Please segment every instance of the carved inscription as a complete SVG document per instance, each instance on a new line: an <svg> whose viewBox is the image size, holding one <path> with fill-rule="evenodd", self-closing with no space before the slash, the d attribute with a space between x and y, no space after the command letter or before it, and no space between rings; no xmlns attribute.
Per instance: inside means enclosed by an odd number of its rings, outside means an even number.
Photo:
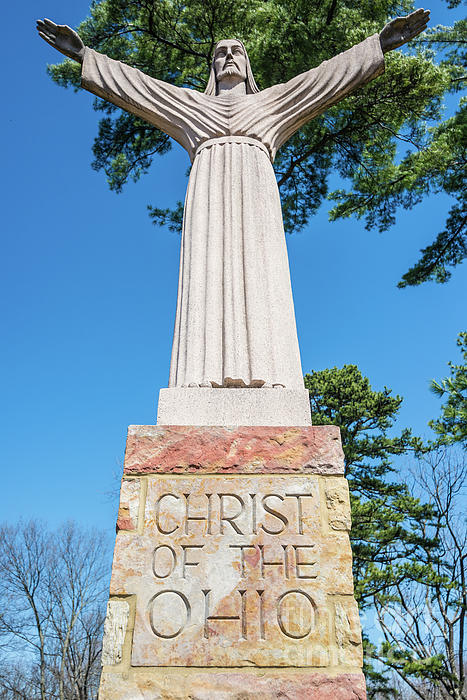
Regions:
<svg viewBox="0 0 467 700"><path fill-rule="evenodd" d="M136 536L124 546L124 555L134 566L125 573L126 584L137 596L137 602L132 659L132 665L259 666L323 666L330 663L329 651L335 631L327 596L328 563L323 561L325 547L317 478L310 476L268 476L243 475L220 477L176 477L156 476L148 480L143 534ZM140 564L134 568L135 556Z"/></svg>
<svg viewBox="0 0 467 700"><path fill-rule="evenodd" d="M257 534L259 529L270 535L280 535L286 531L304 534L304 500L316 497L311 494L288 493L282 494L273 493L259 494L253 493L244 498L236 493L205 493L197 496L190 493L177 494L169 492L160 494L155 504L155 526L159 534L170 535L182 532L186 535L193 533L207 535L224 534L229 527L238 535L248 535ZM289 520L281 508L283 503L291 500L294 504L294 518ZM266 520L258 524L258 503ZM217 499L217 508L212 503Z"/></svg>

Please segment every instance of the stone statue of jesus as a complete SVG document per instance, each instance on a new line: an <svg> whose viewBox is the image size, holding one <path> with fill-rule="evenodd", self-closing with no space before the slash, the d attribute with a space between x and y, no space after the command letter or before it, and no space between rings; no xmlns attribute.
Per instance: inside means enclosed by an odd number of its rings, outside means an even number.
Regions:
<svg viewBox="0 0 467 700"><path fill-rule="evenodd" d="M256 85L244 45L237 39L219 41L215 48L209 82L204 93L163 82L86 47L74 30L46 19L38 21L39 36L64 54L82 63L82 84L85 89L140 117L172 137L186 149L192 162L184 209L178 296L169 387L282 387L304 389L279 193L272 164L277 151L300 127L384 71L384 53L407 42L425 29L430 14L421 8L406 17L393 20L382 30L359 44L284 83L260 91Z"/></svg>

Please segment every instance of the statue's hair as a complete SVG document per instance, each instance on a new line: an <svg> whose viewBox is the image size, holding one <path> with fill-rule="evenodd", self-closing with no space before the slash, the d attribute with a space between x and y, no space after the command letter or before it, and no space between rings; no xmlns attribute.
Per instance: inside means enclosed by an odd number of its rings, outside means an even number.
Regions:
<svg viewBox="0 0 467 700"><path fill-rule="evenodd" d="M249 94L257 93L260 91L255 81L252 71L247 51L242 41L238 39L234 39L242 46L246 59L246 71L247 75L246 80L246 93ZM211 66L209 79L205 91L205 95L217 95L217 83L214 64L215 58L215 54L217 47L221 42L220 40L215 46Z"/></svg>

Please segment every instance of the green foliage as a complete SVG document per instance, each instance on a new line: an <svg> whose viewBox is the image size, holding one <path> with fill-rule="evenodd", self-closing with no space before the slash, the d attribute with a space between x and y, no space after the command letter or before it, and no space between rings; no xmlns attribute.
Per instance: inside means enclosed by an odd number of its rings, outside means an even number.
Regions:
<svg viewBox="0 0 467 700"><path fill-rule="evenodd" d="M465 34L465 23L459 22L453 28L437 27L427 35L427 45L417 40L413 43L413 54L398 52L387 54L386 75L363 88L303 128L279 153L274 165L281 193L286 231L301 230L328 198L335 202L330 218L351 216L365 217L367 227L384 230L393 224L399 207L412 207L430 193L443 191L458 198L446 223L446 230L424 251L421 261L405 275L401 284L416 284L426 279L447 280L448 268L459 263L465 255L465 202L460 193L465 163L465 115L463 106L454 118L441 123L444 96L461 88L464 57L457 48ZM94 0L89 17L77 28L85 44L160 79L202 91L206 85L213 47L218 39L235 35L246 43L257 81L261 89L285 80L316 65L380 30L389 18L413 10L413 0L369 2L365 0L330 0L324 3L313 0L227 0L223 4L213 0ZM137 179L150 168L155 156L164 154L171 148L167 137L146 123L96 99L95 108L104 112L94 148L94 167L106 171L110 186L118 192L129 179ZM67 60L49 68L52 78L59 84L79 88L79 66ZM178 228L180 215L155 207L152 215L155 222ZM330 178L336 173L349 183L351 189L329 192ZM433 60L436 47L447 48L438 64ZM401 147L409 149L400 157Z"/></svg>
<svg viewBox="0 0 467 700"><path fill-rule="evenodd" d="M168 208L162 209L148 205L149 215L153 220L154 223L160 226L166 226L170 231L177 232L181 230L182 226L184 206L182 202L178 201L175 209L173 210Z"/></svg>
<svg viewBox="0 0 467 700"><path fill-rule="evenodd" d="M443 654L438 654L421 659L416 657L416 655L408 650L385 642L381 646L379 653L379 658L385 660L386 664L395 670L399 670L402 674L408 678L412 676L416 678L430 678L435 681L442 676L445 668L445 660Z"/></svg>
<svg viewBox="0 0 467 700"><path fill-rule="evenodd" d="M458 111L453 117L430 129L428 142L422 152L414 155L409 165L413 165L416 184L426 193L444 192L456 199L447 218L445 229L438 235L433 243L421 251L423 257L403 277L398 286L416 285L431 279L443 283L447 281L451 275L450 269L463 261L467 253L467 102L466 97L460 99ZM464 89L467 75L467 19L457 21L452 28L440 26L428 31L424 40L431 50L435 48L443 49L445 58L440 64L450 70L449 91L454 92ZM458 2L453 2L450 6L455 6Z"/></svg>
<svg viewBox="0 0 467 700"><path fill-rule="evenodd" d="M93 147L94 157L93 168L97 170L102 169L106 172L110 189L121 192L123 186L130 178L136 182L142 174L147 172L151 164L153 156L157 154L162 155L170 149L170 141L168 136L157 130L147 128L147 124L142 120L119 110L120 114L114 118L110 116L104 117L99 124L99 133Z"/></svg>
<svg viewBox="0 0 467 700"><path fill-rule="evenodd" d="M432 391L438 396L447 399L442 408L442 418L429 422L431 426L439 436L438 443L447 445L455 443L459 443L467 447L467 332L461 332L458 337L457 344L461 351L463 359L461 364L448 363L451 371L451 376L438 382L433 380L431 384Z"/></svg>
<svg viewBox="0 0 467 700"><path fill-rule="evenodd" d="M420 545L404 579L394 581L383 590L376 593L374 601L378 622L384 641L375 653L380 662L390 669L422 700L433 700L437 698L465 698L466 683L464 663L467 601L466 577L467 573L465 504L467 467L464 450L442 447L422 455L418 468L414 470L412 488L430 502L433 509L428 518L422 516L417 523Z"/></svg>
<svg viewBox="0 0 467 700"><path fill-rule="evenodd" d="M418 543L417 538L413 539L410 524L411 518L418 518L425 510L418 500L412 497L406 485L394 479L395 469L390 462L394 457L421 449L421 443L407 428L394 437L389 435L402 401L401 397L391 395L391 390L374 391L369 382L354 365L345 365L342 369L334 368L305 375L305 385L310 394L313 425L333 424L340 426L345 459L346 476L350 485L353 518L352 539L354 558L354 576L356 583L356 595L361 605L371 601L374 591L381 586L388 571L388 567L392 567L391 575L395 574L394 564L403 560L414 551Z"/></svg>
<svg viewBox="0 0 467 700"><path fill-rule="evenodd" d="M462 356L461 363L448 362L452 375L440 381L432 381L431 388L436 395L445 399L440 418L429 423L439 437L429 445L429 449L417 450L418 466L412 473L411 492L422 494L432 508L411 522L411 541L419 542L402 566L397 563L398 575L388 575L388 569L382 572L384 586L374 589L373 602L384 641L378 648L371 646L369 653L402 680L413 692L415 697L427 700L438 698L464 698L467 687L464 662L467 615L467 557L466 553L467 537L465 506L467 466L465 449L467 445L467 332L461 332L457 340ZM369 695L376 698L387 697L377 672L374 687L381 692ZM397 692L394 697L406 697Z"/></svg>
<svg viewBox="0 0 467 700"><path fill-rule="evenodd" d="M350 489L352 510L352 541L355 593L361 609L372 606L375 595L382 595L407 577L415 575L413 569L418 567L417 556L422 543L428 548L435 543L417 533L417 521L430 517L432 509L412 495L407 485L398 481L392 461L397 456L422 451L421 442L406 429L393 436L393 428L402 400L400 396L392 396L390 390L374 391L369 382L354 365L346 365L342 369L334 368L305 375L305 384L310 394L313 425L334 424L340 427L345 458L345 470ZM373 697L393 697L394 693L381 673L367 663L365 673L373 689ZM366 658L377 652L366 639Z"/></svg>

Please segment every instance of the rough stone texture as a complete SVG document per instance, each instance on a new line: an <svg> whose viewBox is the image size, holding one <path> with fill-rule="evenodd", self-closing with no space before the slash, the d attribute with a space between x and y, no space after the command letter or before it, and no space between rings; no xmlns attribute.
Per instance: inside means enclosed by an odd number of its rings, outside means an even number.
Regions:
<svg viewBox="0 0 467 700"><path fill-rule="evenodd" d="M361 666L363 662L361 638L361 629L357 605L353 597L336 596L334 599L334 614L335 634L338 650L337 658L333 659L335 664L351 665Z"/></svg>
<svg viewBox="0 0 467 700"><path fill-rule="evenodd" d="M338 651L332 632L334 594L352 597L351 552L347 533L334 533L323 528L318 477L303 476L236 475L221 477L193 476L189 477L155 476L148 478L143 535L120 532L117 538L111 584L111 595L136 594L137 603L132 658L133 666L189 665L202 666L329 666L333 649ZM216 620L219 616L233 619Z"/></svg>
<svg viewBox="0 0 467 700"><path fill-rule="evenodd" d="M261 389L221 388L217 389L171 388L160 390L157 417L157 425L224 426L289 426L311 426L311 416L308 391L304 389L287 389L283 388Z"/></svg>
<svg viewBox="0 0 467 700"><path fill-rule="evenodd" d="M328 522L330 527L335 530L345 530L350 531L351 527L351 522L350 501L348 484L346 480L329 478L326 482L326 488L325 495L328 514Z"/></svg>
<svg viewBox="0 0 467 700"><path fill-rule="evenodd" d="M138 526L138 521L140 497L140 480L128 479L123 478L121 483L120 500L117 521L117 530L135 530Z"/></svg>
<svg viewBox="0 0 467 700"><path fill-rule="evenodd" d="M102 653L102 665L114 665L120 663L122 659L122 651L129 618L130 608L129 603L124 600L109 600L107 607L106 618L104 628L104 633Z"/></svg>
<svg viewBox="0 0 467 700"><path fill-rule="evenodd" d="M126 475L161 473L213 473L226 474L239 472L246 473L304 473L330 475L344 475L344 461L339 428L334 426L284 427L231 427L129 426L124 471Z"/></svg>
<svg viewBox="0 0 467 700"><path fill-rule="evenodd" d="M366 700L366 695L364 678L361 672L326 675L320 673L286 672L269 669L259 673L254 670L233 670L226 674L220 669L213 672L207 672L200 669L172 671L166 669L162 671L142 672L130 672L130 676L113 675L104 671L98 700Z"/></svg>
<svg viewBox="0 0 467 700"><path fill-rule="evenodd" d="M350 509L347 484L342 475L343 458L338 429L333 426L303 427L229 427L131 426L128 435L119 519L110 589L111 602L127 601L126 611L109 609L100 700L194 700L284 700L361 700L365 698L360 624L353 594L352 561L349 539Z"/></svg>

